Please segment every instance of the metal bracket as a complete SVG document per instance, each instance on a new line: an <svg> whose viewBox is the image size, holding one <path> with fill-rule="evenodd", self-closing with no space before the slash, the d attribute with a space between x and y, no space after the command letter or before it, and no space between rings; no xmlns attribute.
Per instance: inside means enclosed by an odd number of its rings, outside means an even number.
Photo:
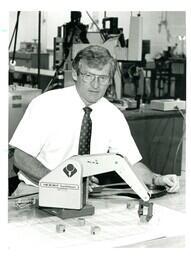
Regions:
<svg viewBox="0 0 191 256"><path fill-rule="evenodd" d="M153 215L153 202L146 201L146 202L142 200L139 200L139 205L138 214L141 222L149 222Z"/></svg>

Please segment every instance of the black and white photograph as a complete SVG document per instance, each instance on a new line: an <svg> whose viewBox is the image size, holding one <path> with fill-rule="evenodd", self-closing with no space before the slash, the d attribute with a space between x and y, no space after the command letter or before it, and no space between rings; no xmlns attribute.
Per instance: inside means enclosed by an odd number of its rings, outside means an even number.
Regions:
<svg viewBox="0 0 191 256"><path fill-rule="evenodd" d="M26 9L19 8L7 11L8 23L8 33L1 27L1 34L7 33L6 49L7 81L7 124L6 133L8 140L2 147L3 156L7 158L7 188L6 193L7 223L6 227L8 252L12 255L23 255L37 248L48 251L59 249L61 253L71 249L86 250L124 248L187 248L187 184L187 132L188 89L187 85L188 65L188 25L187 18L190 14L185 8L170 10L166 9L141 10L124 6L120 10L103 8L59 8L50 10L46 8Z"/></svg>

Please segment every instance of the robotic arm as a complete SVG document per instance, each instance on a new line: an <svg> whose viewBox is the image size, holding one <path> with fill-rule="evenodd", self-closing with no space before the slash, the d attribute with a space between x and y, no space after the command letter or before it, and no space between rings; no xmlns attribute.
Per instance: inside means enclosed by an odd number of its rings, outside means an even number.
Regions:
<svg viewBox="0 0 191 256"><path fill-rule="evenodd" d="M119 154L101 154L99 155L90 155L87 157L83 157L79 156L75 157L78 162L84 167L83 170L83 177L85 177L103 173L114 171L136 192L140 197L143 201L148 201L150 197L149 191L148 189L142 181L140 181L133 171L130 164L127 159L127 158Z"/></svg>
<svg viewBox="0 0 191 256"><path fill-rule="evenodd" d="M150 194L148 189L138 178L133 171L127 159L123 156L119 154L97 154L93 155L74 156L65 161L59 166L54 170L42 178L39 183L39 206L46 207L51 207L69 209L82 209L84 205L84 195L86 199L88 191L83 189L83 178L97 174L104 173L112 171L116 171L121 178L137 193L144 202L148 201L150 197Z"/></svg>

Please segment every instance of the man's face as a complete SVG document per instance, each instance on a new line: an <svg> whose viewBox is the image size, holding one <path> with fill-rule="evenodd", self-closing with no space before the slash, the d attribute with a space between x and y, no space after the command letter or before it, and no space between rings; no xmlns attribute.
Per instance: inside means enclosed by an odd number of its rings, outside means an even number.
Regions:
<svg viewBox="0 0 191 256"><path fill-rule="evenodd" d="M110 64L106 64L103 68L99 70L99 69L88 67L88 66L85 62L81 63L77 77L76 86L78 92L81 98L86 105L90 105L95 103L101 98L104 96L107 89L111 82L110 68Z"/></svg>

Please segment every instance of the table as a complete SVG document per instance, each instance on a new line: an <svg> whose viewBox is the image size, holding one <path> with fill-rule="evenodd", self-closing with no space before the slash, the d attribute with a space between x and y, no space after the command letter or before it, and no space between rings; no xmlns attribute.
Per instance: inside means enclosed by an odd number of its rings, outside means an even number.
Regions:
<svg viewBox="0 0 191 256"><path fill-rule="evenodd" d="M186 174L183 170L180 179L180 189L179 193L175 194L169 194L163 197L154 199L154 202L158 204L169 208L178 211L186 213L185 212L185 178ZM142 242L127 246L125 247L134 248L143 248L141 247L148 248L180 248L185 247L185 236L173 236L175 237L171 237Z"/></svg>
<svg viewBox="0 0 191 256"><path fill-rule="evenodd" d="M27 220L32 220L36 218L40 218L42 222L50 218L48 214L34 207L32 207L21 209L16 209L15 204L15 199L10 199L8 203L9 213L8 218L9 216L9 223L15 223L24 222ZM158 198L152 199L153 202L162 206L165 206L171 209L175 210L179 212L185 213L185 172L182 172L180 179L180 186L181 184L180 192L175 194L168 194L162 197ZM175 237L163 238L155 240L142 242L137 244L133 244L123 247L150 247L148 248L154 247L158 247L162 248L167 247L173 248L174 247L185 247L185 236L177 236ZM116 196L112 196L104 199L102 198L95 198L90 199L91 203L95 206L96 209L105 209L111 205L111 204L115 205L119 205L124 203L127 201L127 197L121 196L116 198ZM134 198L129 200L135 200ZM59 219L58 222L59 224Z"/></svg>
<svg viewBox="0 0 191 256"><path fill-rule="evenodd" d="M132 136L142 156L142 161L150 170L154 172L162 175L171 174L181 175L181 171L184 167L184 156L181 152L186 153L182 151L182 145L178 146L181 140L184 132L185 121L181 115L178 111L160 111L151 109L150 105L146 104L143 109L127 110L121 110L130 128ZM98 176L101 184L109 183L122 182L121 178L114 172L97 175ZM177 152L177 147L179 149Z"/></svg>
<svg viewBox="0 0 191 256"><path fill-rule="evenodd" d="M143 109L139 110L127 111L122 111L128 123L133 137L138 147L143 158L144 164L149 167L152 171L163 175L173 173L179 175L182 168L182 146L179 147L179 151L176 153L178 146L183 135L184 125L184 121L182 115L177 111L159 111L150 109L148 105ZM174 160L176 155L176 161Z"/></svg>

